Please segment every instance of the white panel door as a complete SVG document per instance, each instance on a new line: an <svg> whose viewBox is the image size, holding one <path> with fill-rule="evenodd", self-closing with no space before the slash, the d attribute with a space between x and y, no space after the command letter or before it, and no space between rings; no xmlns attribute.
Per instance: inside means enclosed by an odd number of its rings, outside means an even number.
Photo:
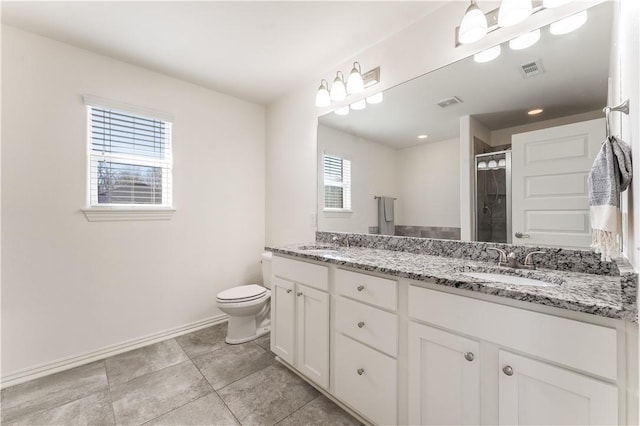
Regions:
<svg viewBox="0 0 640 426"><path fill-rule="evenodd" d="M272 279L272 306L271 313L272 317L271 344L271 350L282 359L292 365L295 363L295 327L296 323L295 318L295 283L281 279L274 276Z"/></svg>
<svg viewBox="0 0 640 426"><path fill-rule="evenodd" d="M411 322L409 328L409 423L413 425L476 425L480 423L480 381L479 342L424 325Z"/></svg>
<svg viewBox="0 0 640 426"><path fill-rule="evenodd" d="M329 382L329 294L297 283L296 293L297 303L297 362L296 367L305 375L322 387L328 388Z"/></svg>
<svg viewBox="0 0 640 426"><path fill-rule="evenodd" d="M499 377L499 424L507 425L618 425L618 391L616 386L578 373L503 351L499 351L499 368L501 369Z"/></svg>
<svg viewBox="0 0 640 426"><path fill-rule="evenodd" d="M596 119L588 121L512 135L512 221L513 243L536 246L558 246L582 248L589 247L591 243L591 234L589 214L587 179L589 171L605 137L605 119ZM524 238L516 237L517 232L524 234Z"/></svg>

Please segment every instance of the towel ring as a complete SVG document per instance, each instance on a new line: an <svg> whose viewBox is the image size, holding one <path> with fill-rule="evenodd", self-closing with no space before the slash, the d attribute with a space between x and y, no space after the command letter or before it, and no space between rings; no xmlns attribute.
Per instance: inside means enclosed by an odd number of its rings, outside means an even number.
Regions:
<svg viewBox="0 0 640 426"><path fill-rule="evenodd" d="M610 124L609 116L610 112L621 112L628 115L629 113L629 101L627 98L624 102L617 106L612 107L607 105L603 110L605 114L606 130L606 135L607 141L611 137Z"/></svg>

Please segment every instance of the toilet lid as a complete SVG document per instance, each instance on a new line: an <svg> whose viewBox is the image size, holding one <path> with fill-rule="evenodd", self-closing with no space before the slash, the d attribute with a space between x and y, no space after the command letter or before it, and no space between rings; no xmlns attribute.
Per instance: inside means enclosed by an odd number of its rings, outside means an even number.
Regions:
<svg viewBox="0 0 640 426"><path fill-rule="evenodd" d="M235 302L255 300L255 299L259 298L265 294L267 290L266 288L255 284L246 285L238 286L225 290L221 292L217 295L217 299L221 301L231 301Z"/></svg>

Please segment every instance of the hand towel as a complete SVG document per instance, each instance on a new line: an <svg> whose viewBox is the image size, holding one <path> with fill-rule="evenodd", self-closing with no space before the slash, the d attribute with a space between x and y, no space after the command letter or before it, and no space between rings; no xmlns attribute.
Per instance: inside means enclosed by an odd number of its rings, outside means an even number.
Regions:
<svg viewBox="0 0 640 426"><path fill-rule="evenodd" d="M384 203L384 218L386 222L390 222L394 221L394 198L390 197L383 197Z"/></svg>
<svg viewBox="0 0 640 426"><path fill-rule="evenodd" d="M378 197L377 201L378 209L378 230L379 234L384 235L395 235L395 226L393 216L393 197ZM391 200L391 209L387 208L387 200ZM387 215L389 212L390 216ZM387 219L392 218L389 220Z"/></svg>
<svg viewBox="0 0 640 426"><path fill-rule="evenodd" d="M589 199L592 233L592 246L596 253L601 253L602 261L609 261L620 255L621 224L620 201L620 193L629 187L632 177L632 171L631 150L628 144L612 136L603 142L602 147L593 164L588 179Z"/></svg>

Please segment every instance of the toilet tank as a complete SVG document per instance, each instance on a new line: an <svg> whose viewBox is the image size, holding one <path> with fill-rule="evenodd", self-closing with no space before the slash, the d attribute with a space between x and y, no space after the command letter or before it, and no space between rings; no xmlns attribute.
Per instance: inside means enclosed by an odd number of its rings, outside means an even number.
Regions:
<svg viewBox="0 0 640 426"><path fill-rule="evenodd" d="M262 268L263 286L269 289L271 288L271 272L272 254L273 253L269 252L262 253L262 258L261 262Z"/></svg>

